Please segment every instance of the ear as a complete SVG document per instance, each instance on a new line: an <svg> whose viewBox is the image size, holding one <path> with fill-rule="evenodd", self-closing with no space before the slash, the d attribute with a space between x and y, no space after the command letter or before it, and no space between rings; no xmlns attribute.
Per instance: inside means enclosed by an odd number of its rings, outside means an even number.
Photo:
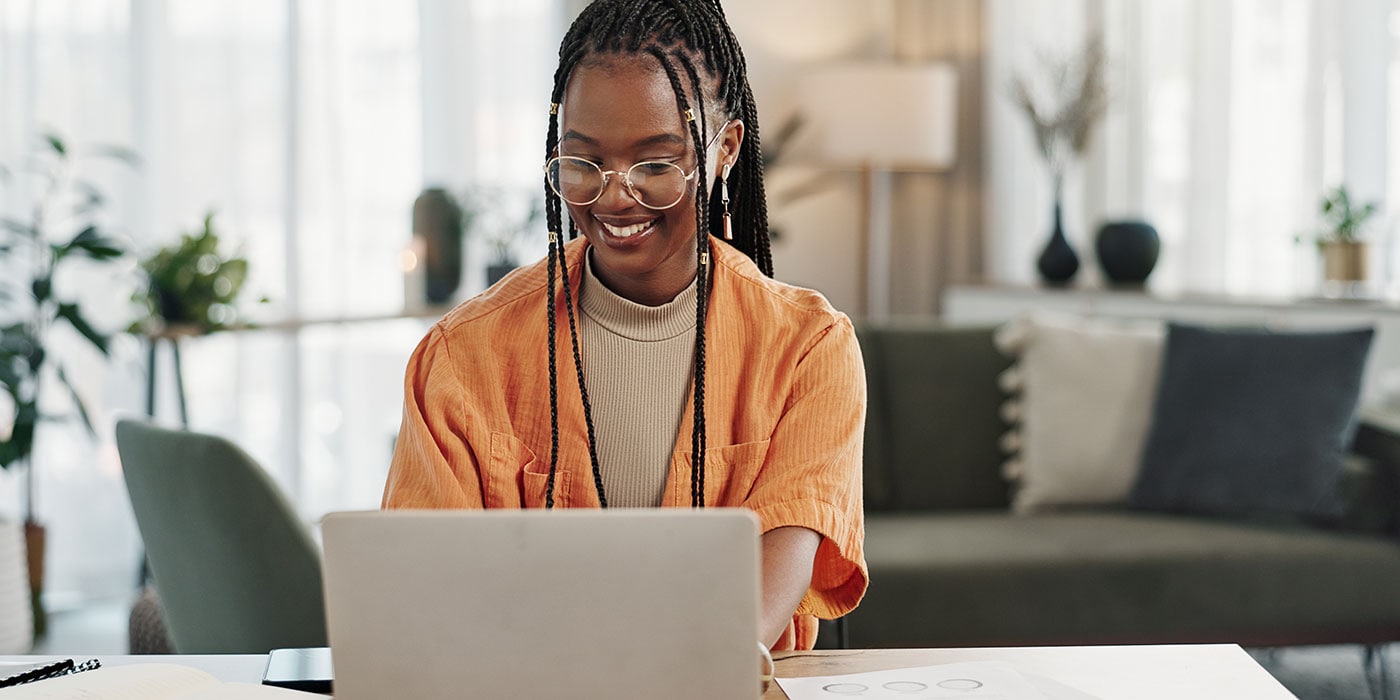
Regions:
<svg viewBox="0 0 1400 700"><path fill-rule="evenodd" d="M718 183L726 165L732 167L736 164L745 135L745 126L743 121L739 119L733 119L725 124L724 131L717 144L717 156L714 162L708 166L710 177L709 182Z"/></svg>
<svg viewBox="0 0 1400 700"><path fill-rule="evenodd" d="M719 160L721 166L726 165L732 166L736 164L745 134L745 123L740 119L732 119L728 124L725 132L720 140Z"/></svg>

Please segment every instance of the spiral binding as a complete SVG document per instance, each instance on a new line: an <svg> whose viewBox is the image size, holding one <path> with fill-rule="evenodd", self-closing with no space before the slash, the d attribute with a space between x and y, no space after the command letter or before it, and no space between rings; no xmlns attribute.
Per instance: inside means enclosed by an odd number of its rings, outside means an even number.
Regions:
<svg viewBox="0 0 1400 700"><path fill-rule="evenodd" d="M76 665L72 659L66 659L10 676L0 680L0 689L97 669L101 667L100 660L92 659Z"/></svg>

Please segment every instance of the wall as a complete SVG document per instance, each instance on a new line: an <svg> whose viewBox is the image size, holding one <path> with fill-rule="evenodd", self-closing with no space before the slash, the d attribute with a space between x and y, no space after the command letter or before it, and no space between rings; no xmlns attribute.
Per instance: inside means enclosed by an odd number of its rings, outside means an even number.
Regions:
<svg viewBox="0 0 1400 700"><path fill-rule="evenodd" d="M959 72L959 134L956 165L950 172L937 174L896 173L889 178L890 207L878 213L891 224L890 268L880 282L888 286L890 314L933 314L938 307L938 292L946 281L971 282L980 281L983 267L982 149L981 143L983 13L981 0L879 0L857 3L846 0L748 0L726 4L727 15L744 49L764 128L770 135L795 112L802 99L797 87L804 72L827 62L875 58L902 61L952 60ZM863 178L859 172L834 170L817 162L810 132L795 137L790 155L768 172L771 222L780 235L773 248L777 276L784 281L820 289L839 308L859 316ZM819 194L790 202L784 194L816 179Z"/></svg>

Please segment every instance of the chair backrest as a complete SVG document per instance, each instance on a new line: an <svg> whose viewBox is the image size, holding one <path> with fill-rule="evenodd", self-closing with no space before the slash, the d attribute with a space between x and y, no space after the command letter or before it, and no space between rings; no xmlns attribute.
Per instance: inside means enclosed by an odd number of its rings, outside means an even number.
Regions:
<svg viewBox="0 0 1400 700"><path fill-rule="evenodd" d="M271 478L242 450L220 437L163 429L143 422L124 420L117 424L116 436L128 490L177 653L188 654L231 653L265 653L276 647L326 646L327 641L319 551L306 528Z"/></svg>

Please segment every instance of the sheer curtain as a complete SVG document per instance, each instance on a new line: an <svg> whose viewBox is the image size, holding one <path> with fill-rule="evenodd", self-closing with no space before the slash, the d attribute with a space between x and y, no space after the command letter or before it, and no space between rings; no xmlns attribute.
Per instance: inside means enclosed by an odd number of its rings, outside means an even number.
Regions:
<svg viewBox="0 0 1400 700"><path fill-rule="evenodd" d="M144 162L134 174L109 166L92 174L114 202L107 217L146 253L191 229L211 210L223 237L251 261L243 309L266 328L194 339L181 345L191 428L228 436L269 469L310 523L331 509L376 508L400 416L404 362L430 321L419 318L332 324L320 320L369 316L392 317L405 307L399 253L409 240L412 202L423 186L440 185L459 192L474 183L532 191L537 188L554 54L566 12L562 1L422 0L416 4L369 0L0 0L0 163L20 162L35 133L53 127L77 142L131 145ZM92 596L125 595L135 582L139 546L110 432L117 415L144 410L145 352L138 340L126 336L111 362L82 356L79 387L101 405L95 443L70 424L46 425L38 441L39 515L50 526L49 589ZM123 329L134 313L126 304L134 277L84 275L69 281L73 293L92 299L106 330ZM168 423L177 417L168 357L160 358L158 412ZM0 475L0 517L17 514L21 482L15 474ZM483 288L485 257L469 250L461 297ZM0 185L0 213L24 214L31 191ZM542 252L541 244L525 244L520 259Z"/></svg>
<svg viewBox="0 0 1400 700"><path fill-rule="evenodd" d="M1029 127L1008 98L1005 87L1013 74L1037 72L1039 56L1077 51L1091 31L1103 30L1111 62L1112 107L1071 181L1067 202L1067 232L1085 264L1082 274L1094 281L1093 232L1107 218L1144 217L1159 229L1164 250L1151 284L1159 291L1285 296L1317 292L1316 250L1294 239L1314 233L1319 223L1318 204L1325 189L1345 182L1357 196L1385 204L1389 164L1386 160L1390 63L1395 49L1394 0L1361 0L1339 3L1322 0L1100 0L1050 4L1024 0L989 0L992 51L989 89L990 251L995 280L1014 284L1034 281L1034 260L1049 233L1050 188L1034 150ZM1375 233L1382 250L1390 249L1391 219L1384 212Z"/></svg>

